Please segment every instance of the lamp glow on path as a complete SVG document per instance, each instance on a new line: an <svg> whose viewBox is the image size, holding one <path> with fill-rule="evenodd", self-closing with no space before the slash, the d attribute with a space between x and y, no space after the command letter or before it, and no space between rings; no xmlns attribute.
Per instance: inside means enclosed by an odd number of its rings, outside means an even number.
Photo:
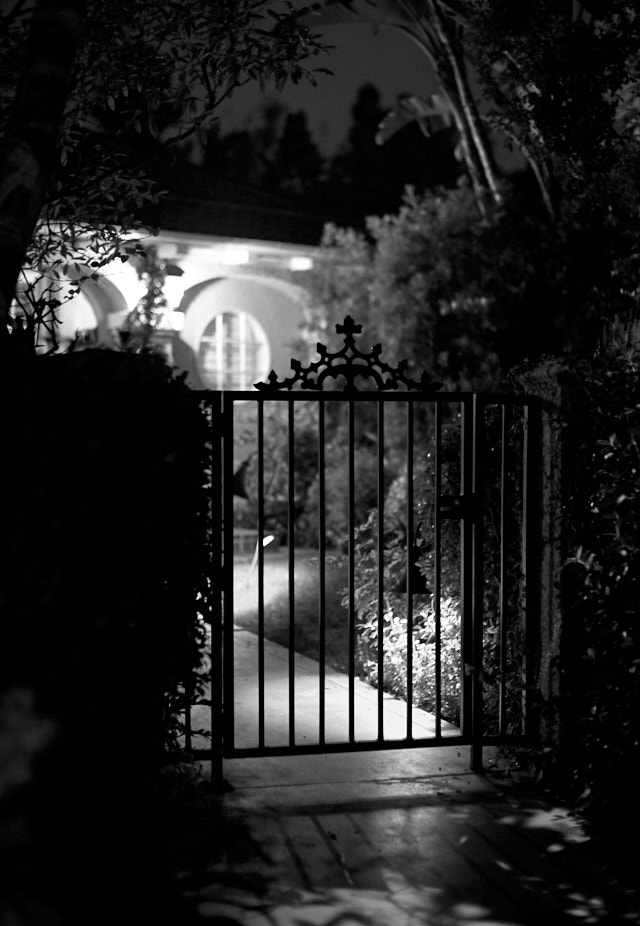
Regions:
<svg viewBox="0 0 640 926"><path fill-rule="evenodd" d="M260 543L259 539L256 544L256 548L254 554L247 576L246 585L248 587L250 579L257 565ZM262 538L262 546L266 547L275 539L275 535L268 535Z"/></svg>

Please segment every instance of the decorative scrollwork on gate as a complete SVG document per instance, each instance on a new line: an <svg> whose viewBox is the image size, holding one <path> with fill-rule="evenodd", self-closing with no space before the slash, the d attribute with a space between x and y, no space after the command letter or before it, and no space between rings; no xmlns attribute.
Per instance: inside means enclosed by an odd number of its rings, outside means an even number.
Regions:
<svg viewBox="0 0 640 926"><path fill-rule="evenodd" d="M256 383L255 388L263 392L299 389L308 390L322 390L326 381L330 379L337 380L342 377L345 383L343 392L359 392L356 380L373 380L377 391L392 391L404 387L408 390L425 392L439 390L442 384L431 379L425 371L418 380L407 375L408 360L403 360L393 367L380 358L381 344L374 345L368 353L360 351L355 342L355 335L361 334L362 326L356 323L351 316L347 316L342 324L336 324L336 333L344 335L344 345L339 351L331 352L322 343L317 343L318 359L305 366L297 359L291 361L292 376L280 380L273 369L265 382Z"/></svg>

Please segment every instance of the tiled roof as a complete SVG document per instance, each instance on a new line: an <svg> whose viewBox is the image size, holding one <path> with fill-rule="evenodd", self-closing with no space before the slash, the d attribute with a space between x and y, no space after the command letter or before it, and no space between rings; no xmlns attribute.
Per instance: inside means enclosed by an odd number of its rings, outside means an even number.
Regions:
<svg viewBox="0 0 640 926"><path fill-rule="evenodd" d="M235 202L212 198L196 197L192 196L168 196L162 204L156 224L163 229L234 238L243 238L317 246L322 235L324 221L323 217L266 205Z"/></svg>
<svg viewBox="0 0 640 926"><path fill-rule="evenodd" d="M320 242L326 222L363 229L365 216L397 211L400 204L399 196L388 195L382 190L358 190L345 187L331 192L326 190L307 200L302 197L291 198L254 186L222 179L201 168L186 164L161 164L154 172L160 189L168 191L157 205L146 212L145 221L164 230L216 236L278 242L316 247Z"/></svg>
<svg viewBox="0 0 640 926"><path fill-rule="evenodd" d="M258 188L213 178L206 172L187 165L180 165L158 177L159 186L168 191L162 198L160 203L147 212L146 220L162 229L226 237L273 241L314 246L319 243L325 222L331 217L314 210L301 209L297 203Z"/></svg>

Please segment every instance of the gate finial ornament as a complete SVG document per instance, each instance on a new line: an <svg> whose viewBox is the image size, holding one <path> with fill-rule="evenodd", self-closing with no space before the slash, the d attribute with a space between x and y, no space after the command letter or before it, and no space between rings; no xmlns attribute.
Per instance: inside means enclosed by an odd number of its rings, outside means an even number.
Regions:
<svg viewBox="0 0 640 926"><path fill-rule="evenodd" d="M361 352L355 342L355 335L362 334L362 325L358 324L348 314L342 324L335 324L336 333L344 335L344 345L339 351L331 352L321 343L317 343L318 359L305 366L297 359L291 359L292 376L279 380L273 369L265 382L255 383L256 389L263 392L291 390L297 387L304 390L322 390L327 380L342 377L345 382L343 392L358 392L357 379L373 380L378 391L398 390L403 385L407 390L424 392L440 390L442 384L431 379L425 371L418 380L407 375L408 360L402 360L394 367L380 359L381 344L374 345L368 353Z"/></svg>

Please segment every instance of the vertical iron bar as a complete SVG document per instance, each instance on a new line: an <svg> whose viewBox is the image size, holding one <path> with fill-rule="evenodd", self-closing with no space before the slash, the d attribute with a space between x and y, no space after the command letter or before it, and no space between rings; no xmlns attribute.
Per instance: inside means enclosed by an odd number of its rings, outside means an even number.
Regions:
<svg viewBox="0 0 640 926"><path fill-rule="evenodd" d="M508 454L508 440L510 421L510 408L506 404L501 407L501 453L500 476L500 543L499 566L499 598L498 605L499 625L498 629L500 653L499 664L499 736L505 736L507 728L506 685L507 655L507 618L506 609L507 555L506 532L508 496L507 468Z"/></svg>
<svg viewBox="0 0 640 926"><path fill-rule="evenodd" d="M436 695L435 704L436 708L435 733L437 738L441 738L442 684L441 654L442 650L441 629L441 518L440 504L442 488L441 479L442 428L440 401L436 400L435 405L434 492L434 551L433 604L435 627L435 691Z"/></svg>
<svg viewBox="0 0 640 926"><path fill-rule="evenodd" d="M263 544L264 528L264 402L261 396L258 400L257 441L258 467L258 522L257 526L258 564L258 693L258 728L259 748L263 749L265 745L265 656L264 591L264 549Z"/></svg>
<svg viewBox="0 0 640 926"><path fill-rule="evenodd" d="M480 773L483 769L483 690L482 686L484 615L484 567L483 563L484 543L484 477L486 457L486 419L484 402L477 396L473 395L473 484L472 509L470 516L472 531L472 574L473 578L472 603L472 651L473 657L472 688L472 727L471 770Z"/></svg>
<svg viewBox="0 0 640 926"><path fill-rule="evenodd" d="M461 690L460 719L462 736L471 741L472 731L472 682L473 658L473 535L471 522L468 513L468 507L472 499L473 475L473 440L474 432L473 411L468 406L468 397L461 398L460 407L461 424L460 445L461 468L460 479L461 498L463 509L460 523L461 569L460 607L461 611Z"/></svg>
<svg viewBox="0 0 640 926"><path fill-rule="evenodd" d="M413 737L412 725L413 721L412 713L413 699L413 585L414 551L413 537L414 525L414 502L413 481L414 467L413 454L414 450L413 429L413 403L409 400L407 404L407 438L406 443L407 465L407 498L406 521L407 539L406 562L406 643L407 648L406 669L406 739L410 741Z"/></svg>
<svg viewBox="0 0 640 926"><path fill-rule="evenodd" d="M191 710L194 697L194 691L192 683L186 683L184 693L184 746L185 752L190 753L192 746L192 729Z"/></svg>
<svg viewBox="0 0 640 926"><path fill-rule="evenodd" d="M523 483L523 521L522 526L523 548L524 596L524 628L525 656L523 668L524 694L524 718L523 731L528 738L535 740L539 721L533 699L533 695L536 648L539 644L541 601L540 588L541 584L540 577L542 540L540 530L542 516L541 505L540 476L542 437L541 408L531 399L524 409L524 423L525 429L523 453L524 464Z"/></svg>
<svg viewBox="0 0 640 926"><path fill-rule="evenodd" d="M530 471L530 435L529 430L530 420L529 409L527 405L523 409L523 425L522 448L523 465L522 474L522 513L521 536L521 569L523 593L523 604L521 619L523 623L522 631L522 637L525 642L528 638L528 632L529 627L528 612L530 581L528 568L529 562L529 552L528 543L529 537ZM522 693L521 705L526 727L528 716L526 686ZM522 681L527 679L529 665L528 652L523 653L522 673L524 677Z"/></svg>
<svg viewBox="0 0 640 926"><path fill-rule="evenodd" d="M224 612L223 623L223 683L224 687L223 728L224 743L233 747L235 742L235 710L234 699L235 677L234 652L234 608L233 595L234 573L234 541L233 486L234 407L232 393L223 394L223 528L222 571Z"/></svg>
<svg viewBox="0 0 640 926"><path fill-rule="evenodd" d="M294 407L293 401L289 398L288 405L288 525L287 529L288 541L288 584L289 606L288 667L289 679L289 746L295 746L295 576L294 540L295 522L295 500L294 496L295 486Z"/></svg>
<svg viewBox="0 0 640 926"><path fill-rule="evenodd" d="M384 400L379 400L377 408L378 414L377 494L378 504L378 530L377 543L378 565L378 626L377 630L378 638L377 697L377 707L378 715L377 719L378 741L384 741L384 588L384 534L385 512L384 504L385 499L384 460L385 445L384 422Z"/></svg>
<svg viewBox="0 0 640 926"><path fill-rule="evenodd" d="M348 508L348 575L349 597L348 619L349 629L349 690L348 694L349 738L350 743L355 742L355 532L355 470L354 403L351 397L348 402L348 489L349 493Z"/></svg>
<svg viewBox="0 0 640 926"><path fill-rule="evenodd" d="M213 790L222 790L223 784L223 629L223 547L222 542L223 516L223 476L222 465L224 416L221 408L222 398L219 392L211 393L210 418L210 440L211 446L210 469L211 474L210 521L211 588L210 617L210 675L211 693L210 697L211 763L210 781Z"/></svg>
<svg viewBox="0 0 640 926"><path fill-rule="evenodd" d="M325 513L326 497L325 474L325 408L323 399L319 396L318 403L318 469L319 515L318 519L319 569L319 740L320 744L325 744L326 730L325 678L326 668L325 662L326 656L326 566L325 562L326 550L326 520Z"/></svg>

